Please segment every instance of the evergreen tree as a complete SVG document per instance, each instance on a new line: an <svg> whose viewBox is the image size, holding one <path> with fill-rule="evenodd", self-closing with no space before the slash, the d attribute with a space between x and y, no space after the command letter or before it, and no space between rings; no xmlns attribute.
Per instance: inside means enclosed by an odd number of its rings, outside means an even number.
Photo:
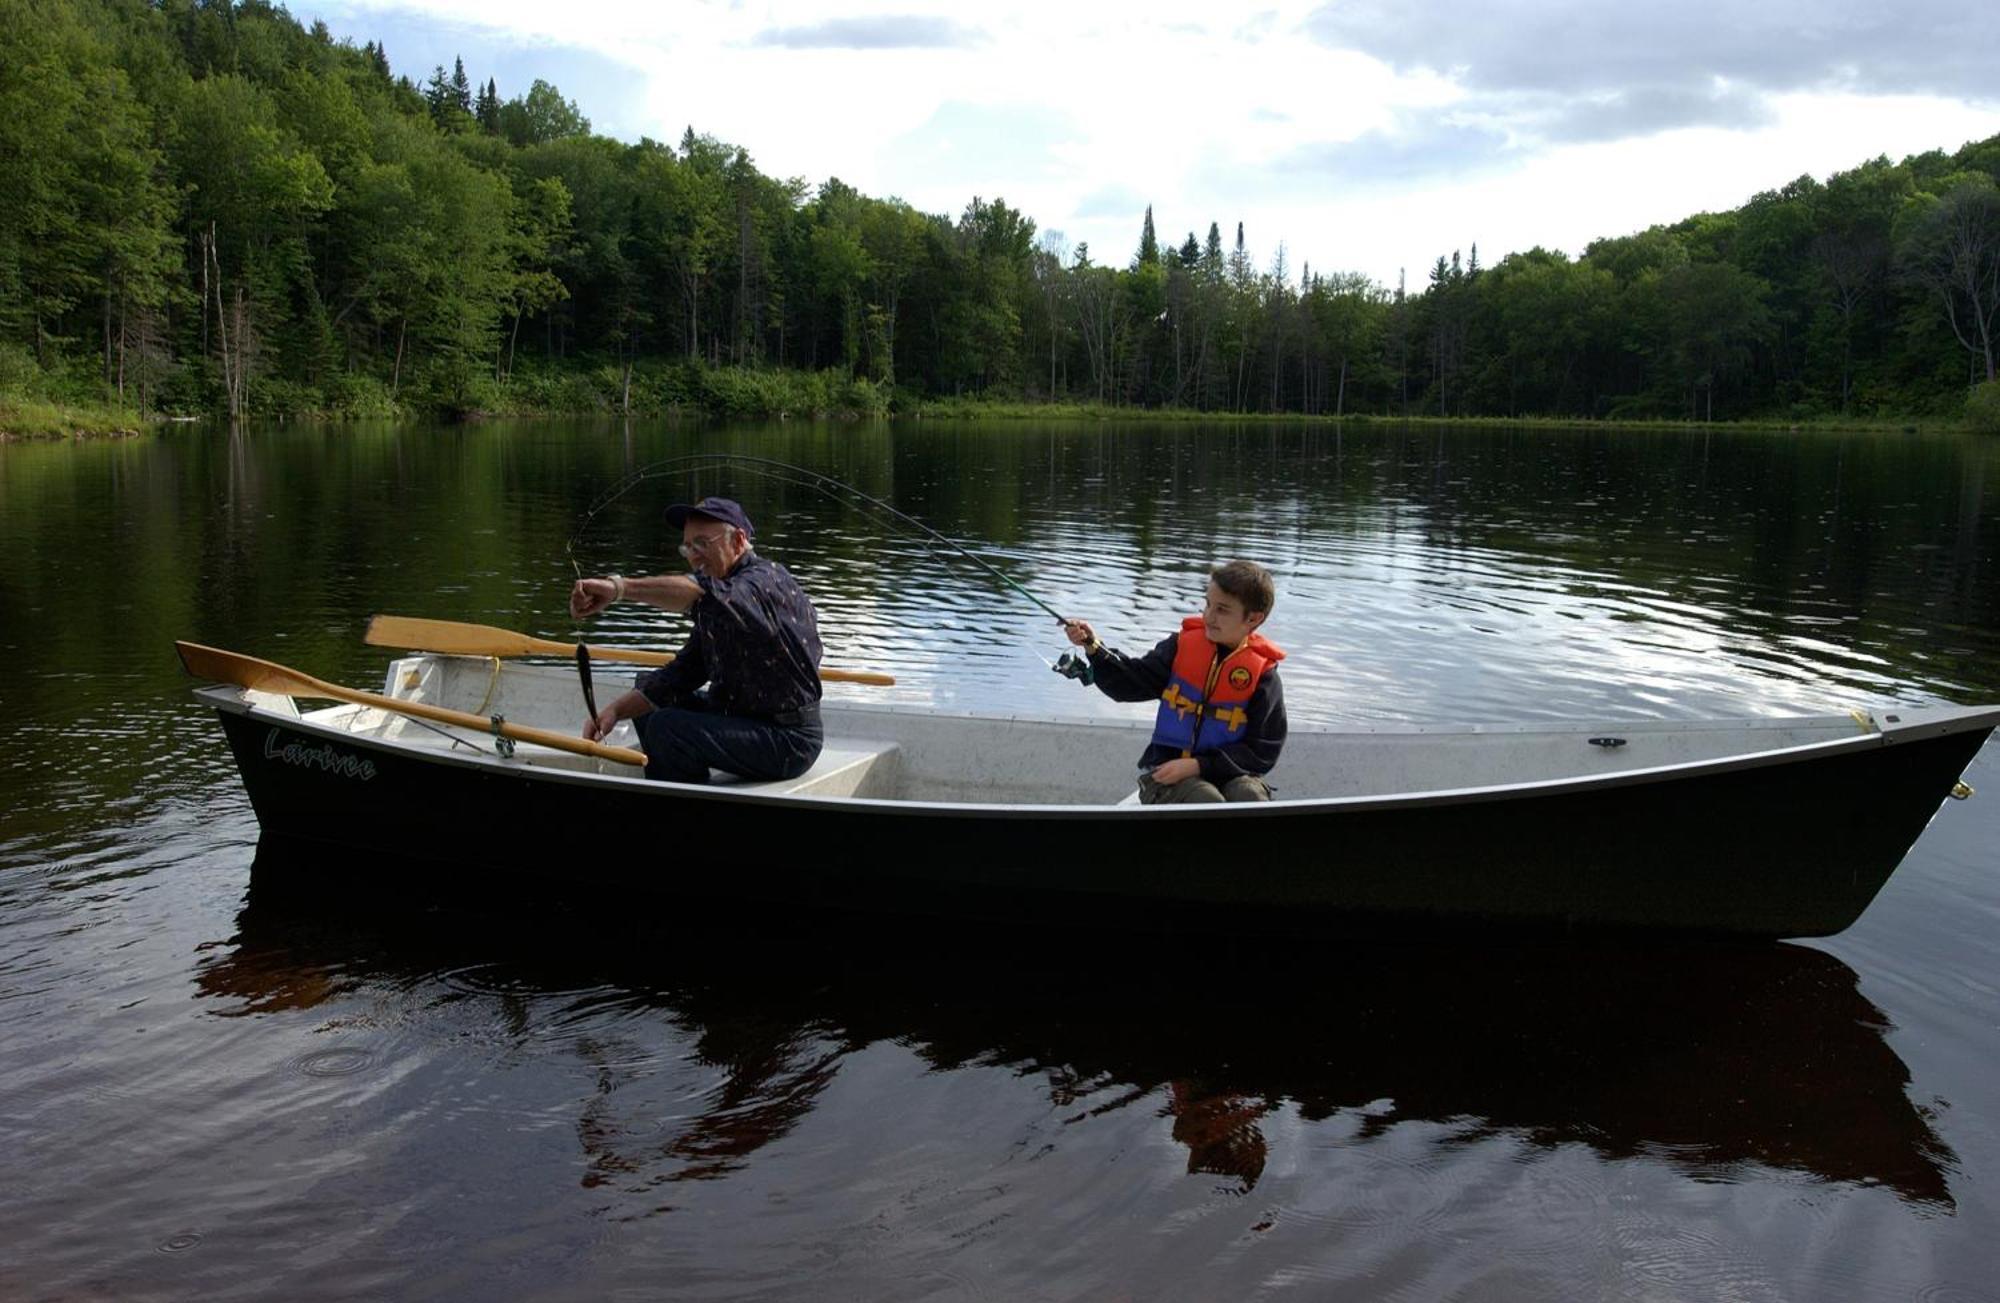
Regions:
<svg viewBox="0 0 2000 1303"><path fill-rule="evenodd" d="M424 87L423 92L432 120L441 125L446 121L448 113L454 102L454 94L450 79L441 65L435 65L433 75Z"/></svg>
<svg viewBox="0 0 2000 1303"><path fill-rule="evenodd" d="M1152 208L1149 204L1145 211L1140 242L1135 259L1135 265L1150 265L1159 263L1160 256L1156 235Z"/></svg>
<svg viewBox="0 0 2000 1303"><path fill-rule="evenodd" d="M497 88L493 78L489 80L479 92L475 106L474 115L482 130L488 134L498 134L500 130L501 105L497 95Z"/></svg>

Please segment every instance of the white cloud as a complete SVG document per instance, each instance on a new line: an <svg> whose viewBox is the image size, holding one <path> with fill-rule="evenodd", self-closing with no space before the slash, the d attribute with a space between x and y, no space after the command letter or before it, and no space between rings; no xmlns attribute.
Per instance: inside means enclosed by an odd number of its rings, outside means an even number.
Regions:
<svg viewBox="0 0 2000 1303"><path fill-rule="evenodd" d="M766 28L752 38L752 45L807 49L897 49L962 48L984 44L984 33L946 18L906 14L891 14L857 18L836 18L795 26Z"/></svg>
<svg viewBox="0 0 2000 1303"><path fill-rule="evenodd" d="M1684 36L1687 3L1608 6L1561 0L1531 7L1422 0L1421 12L1346 1L1337 7L1289 0L1241 11L1192 0L1132 0L1064 6L1005 0L972 9L925 0L845 4L608 0L330 0L302 2L300 18L343 12L339 30L362 39L372 21L447 23L470 40L589 52L631 77L618 85L558 83L603 130L674 140L687 125L745 147L766 172L818 181L830 176L933 212L957 213L974 194L1005 201L1114 262L1129 256L1150 202L1163 244L1242 220L1260 261L1284 240L1291 265L1360 270L1388 282L1476 239L1486 262L1534 243L1578 253L1586 241L1736 203L1797 176L1959 143L2000 131L2000 79L1993 43L1962 39L1924 68L1876 11L1840 0L1762 16L1722 0L1701 0L1700 37Z"/></svg>

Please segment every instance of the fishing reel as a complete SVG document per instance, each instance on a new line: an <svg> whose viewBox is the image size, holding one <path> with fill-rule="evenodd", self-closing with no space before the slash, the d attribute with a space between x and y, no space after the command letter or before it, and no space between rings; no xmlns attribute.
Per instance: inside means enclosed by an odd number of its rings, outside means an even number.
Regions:
<svg viewBox="0 0 2000 1303"><path fill-rule="evenodd" d="M1087 686L1094 684L1094 671L1087 657L1067 650L1050 666L1053 670L1067 678L1075 679Z"/></svg>

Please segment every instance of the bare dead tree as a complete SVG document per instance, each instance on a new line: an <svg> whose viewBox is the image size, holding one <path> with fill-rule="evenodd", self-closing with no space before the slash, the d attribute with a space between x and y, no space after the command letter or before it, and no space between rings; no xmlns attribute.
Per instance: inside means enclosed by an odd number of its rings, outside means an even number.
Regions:
<svg viewBox="0 0 2000 1303"><path fill-rule="evenodd" d="M1904 275L1935 297L1956 340L1982 364L1987 381L1995 379L1995 346L1996 318L2000 318L2000 187L1982 177L1963 180L1946 192L1909 230L1901 247Z"/></svg>

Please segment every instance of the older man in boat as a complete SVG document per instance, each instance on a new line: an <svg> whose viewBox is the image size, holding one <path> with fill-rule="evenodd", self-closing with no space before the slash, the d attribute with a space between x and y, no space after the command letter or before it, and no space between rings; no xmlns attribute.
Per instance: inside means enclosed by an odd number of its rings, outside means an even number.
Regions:
<svg viewBox="0 0 2000 1303"><path fill-rule="evenodd" d="M758 781L797 777L815 762L824 742L819 713L821 645L813 603L785 568L756 554L750 542L754 528L738 502L712 495L694 504L675 504L666 513L667 524L682 531L680 551L690 564L692 574L633 577L614 575L577 580L570 597L570 613L581 620L628 599L693 616L691 636L670 663L641 677L636 687L607 705L583 730L585 739L600 741L622 719L632 719L647 759L647 778L705 784L712 769Z"/></svg>

